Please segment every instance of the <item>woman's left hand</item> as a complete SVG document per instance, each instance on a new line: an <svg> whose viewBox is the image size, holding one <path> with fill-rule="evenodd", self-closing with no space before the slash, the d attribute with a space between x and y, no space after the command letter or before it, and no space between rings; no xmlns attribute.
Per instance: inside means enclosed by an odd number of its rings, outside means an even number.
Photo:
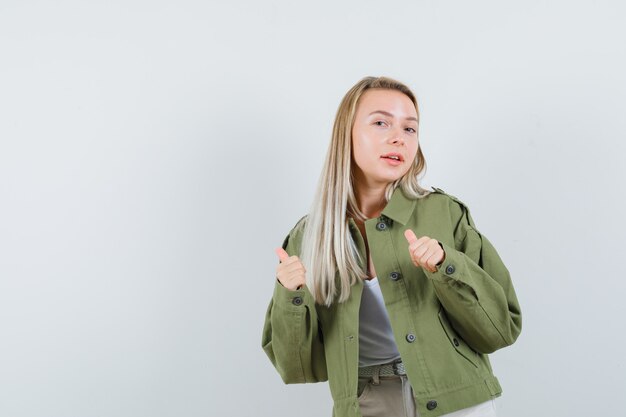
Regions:
<svg viewBox="0 0 626 417"><path fill-rule="evenodd" d="M411 258L411 259L415 266L424 268L431 272L435 272L438 265L442 263L445 258L445 252L437 240L424 235L418 239L414 232L408 228L404 234L409 244L408 248Z"/></svg>

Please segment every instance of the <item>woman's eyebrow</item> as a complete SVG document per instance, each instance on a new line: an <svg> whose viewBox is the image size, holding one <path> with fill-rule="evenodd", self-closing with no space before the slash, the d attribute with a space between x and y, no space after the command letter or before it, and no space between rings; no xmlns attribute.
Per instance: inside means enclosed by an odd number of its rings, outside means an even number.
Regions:
<svg viewBox="0 0 626 417"><path fill-rule="evenodd" d="M377 110L369 114L369 116L376 113L380 113L382 114L393 118L394 117L393 114L390 113L382 110ZM406 120L412 120L416 122L418 122L417 118L413 117L407 117Z"/></svg>

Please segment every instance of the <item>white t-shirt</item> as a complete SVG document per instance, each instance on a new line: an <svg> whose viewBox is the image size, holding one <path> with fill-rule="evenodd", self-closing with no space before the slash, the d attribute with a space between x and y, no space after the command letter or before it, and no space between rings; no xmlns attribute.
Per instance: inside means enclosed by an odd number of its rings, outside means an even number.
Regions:
<svg viewBox="0 0 626 417"><path fill-rule="evenodd" d="M375 277L370 280L363 280L364 285L359 312L359 367L381 364L400 358L400 355L396 344L382 294L377 277Z"/></svg>

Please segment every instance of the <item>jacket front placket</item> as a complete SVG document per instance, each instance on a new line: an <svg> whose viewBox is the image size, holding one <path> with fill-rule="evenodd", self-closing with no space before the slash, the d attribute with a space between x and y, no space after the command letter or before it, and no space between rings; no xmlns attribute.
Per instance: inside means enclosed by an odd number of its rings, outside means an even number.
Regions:
<svg viewBox="0 0 626 417"><path fill-rule="evenodd" d="M432 390L432 382L427 363L420 346L423 342L418 335L412 303L407 290L406 282L416 271L406 270L415 266L401 263L398 257L399 250L408 251L408 243L404 235L407 220L405 216L411 213L413 206L407 207L401 207L406 201L399 195L394 195L388 210L397 220L388 217L384 211L379 218L366 220L366 230L370 252L375 269L398 349L403 360L407 375L416 392ZM405 210L400 217L397 212L401 208Z"/></svg>

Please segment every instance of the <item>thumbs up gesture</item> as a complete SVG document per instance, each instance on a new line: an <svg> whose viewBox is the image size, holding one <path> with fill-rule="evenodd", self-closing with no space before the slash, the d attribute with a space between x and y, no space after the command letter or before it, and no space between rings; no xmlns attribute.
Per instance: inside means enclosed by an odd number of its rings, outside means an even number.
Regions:
<svg viewBox="0 0 626 417"><path fill-rule="evenodd" d="M437 240L424 235L418 239L414 232L408 228L404 234L409 244L408 248L411 258L411 259L415 266L423 268L431 272L435 272L437 267L445 258L445 252Z"/></svg>
<svg viewBox="0 0 626 417"><path fill-rule="evenodd" d="M286 288L292 291L299 289L306 284L305 271L304 265L303 265L298 256L290 256L282 247L274 249L280 261L276 271L276 276L280 283Z"/></svg>

